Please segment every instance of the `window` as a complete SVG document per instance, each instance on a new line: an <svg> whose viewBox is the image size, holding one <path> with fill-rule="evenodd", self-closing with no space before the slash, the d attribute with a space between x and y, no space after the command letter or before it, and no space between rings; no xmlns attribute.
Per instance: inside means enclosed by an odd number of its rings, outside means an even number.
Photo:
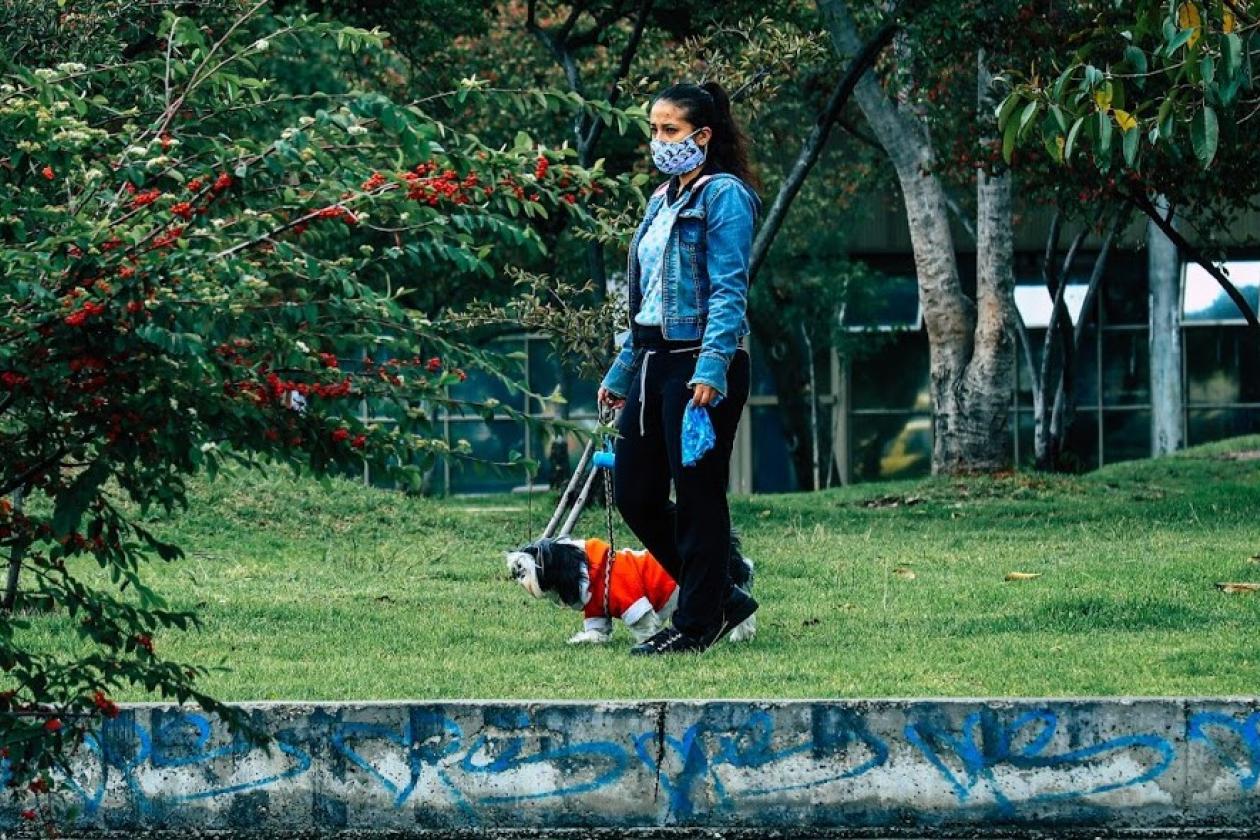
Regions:
<svg viewBox="0 0 1260 840"><path fill-rule="evenodd" d="M1027 328L1048 328L1053 307L1053 300L1044 284L1034 285L1015 285L1014 293L1016 306ZM1087 284L1070 282L1064 292L1064 302L1073 325L1078 322L1088 288Z"/></svg>
<svg viewBox="0 0 1260 840"><path fill-rule="evenodd" d="M1217 323L1246 323L1237 306L1220 285L1204 268L1196 263L1186 263L1183 284L1183 320L1188 324ZM1260 301L1260 261L1230 261L1220 265L1225 274L1238 289L1254 311Z"/></svg>
<svg viewBox="0 0 1260 840"><path fill-rule="evenodd" d="M841 309L840 320L845 327L854 331L871 330L885 331L903 329L916 330L922 325L922 315L916 278L911 276L888 276L873 281L853 285L849 292L849 298Z"/></svg>

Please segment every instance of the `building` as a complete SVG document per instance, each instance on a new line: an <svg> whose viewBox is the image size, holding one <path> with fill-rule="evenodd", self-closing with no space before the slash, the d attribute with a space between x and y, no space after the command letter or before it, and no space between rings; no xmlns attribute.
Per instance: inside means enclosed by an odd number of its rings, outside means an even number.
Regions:
<svg viewBox="0 0 1260 840"><path fill-rule="evenodd" d="M855 237L853 252L885 275L876 305L863 312L837 313L848 328L870 337L871 346L857 358L844 358L833 351L815 376L816 441L790 442L785 437L770 373L756 340L751 342L752 384L732 459L731 492L785 492L800 487L789 452L792 445L816 446L820 487L831 483L917 477L930 473L932 441L931 406L928 391L928 348L913 273L908 234L899 208L878 208ZM1077 378L1077 412L1066 437L1081 470L1151 455L1150 341L1145 224L1134 224L1113 254L1084 334ZM1260 430L1260 344L1216 282L1197 265L1181 264L1182 401L1188 446ZM479 456L503 462L513 450L545 463L529 480L522 472L493 474L447 463L434 478L434 490L461 493L504 492L548 485L548 442L516 420L450 416L441 418L448 440L468 439ZM1018 228L1016 301L1035 349L1043 340L1052 303L1038 273L1047 224L1034 221ZM1024 467L1033 463L1033 419L1030 377L1021 356L1012 401L1011 443L1015 461ZM526 359L522 370L530 391L549 393L558 381L558 367L543 336L514 338ZM1237 247L1231 251L1228 273L1254 307L1260 308L1260 247ZM482 373L472 373L463 387L482 398L492 396L517 409L539 415L545 408ZM570 418L594 428L596 382L580 382L569 390ZM1080 318L1086 278L1073 276L1065 297L1074 322ZM974 276L974 257L959 255L962 277ZM1254 224L1234 236L1237 241L1257 241ZM582 448L575 437L569 447L573 464ZM1087 252L1079 264L1093 265Z"/></svg>

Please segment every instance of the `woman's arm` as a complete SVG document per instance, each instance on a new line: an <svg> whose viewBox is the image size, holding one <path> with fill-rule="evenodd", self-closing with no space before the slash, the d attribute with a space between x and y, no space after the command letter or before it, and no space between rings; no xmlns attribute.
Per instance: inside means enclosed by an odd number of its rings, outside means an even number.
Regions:
<svg viewBox="0 0 1260 840"><path fill-rule="evenodd" d="M629 393L629 389L633 375L633 359L635 351L633 343L633 327L628 334L620 350L602 381L600 387L620 397L624 397Z"/></svg>
<svg viewBox="0 0 1260 840"><path fill-rule="evenodd" d="M738 346L738 330L746 313L750 261L756 212L753 197L741 184L732 179L724 178L711 185L706 213L706 262L710 284L707 320L695 372L687 385L705 384L710 386L725 397L727 387L726 376L728 365Z"/></svg>

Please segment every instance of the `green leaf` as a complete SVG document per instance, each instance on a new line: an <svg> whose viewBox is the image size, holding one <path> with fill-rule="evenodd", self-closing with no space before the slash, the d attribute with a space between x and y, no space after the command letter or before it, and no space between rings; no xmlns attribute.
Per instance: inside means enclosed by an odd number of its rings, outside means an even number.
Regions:
<svg viewBox="0 0 1260 840"><path fill-rule="evenodd" d="M1011 162L1014 148L1019 130L1019 123L1013 120L1007 122L1003 137L1002 155L1008 166Z"/></svg>
<svg viewBox="0 0 1260 840"><path fill-rule="evenodd" d="M1110 161L1112 144L1112 139L1114 132L1114 124L1109 114L1101 111L1095 115L1095 150L1100 168L1105 168Z"/></svg>
<svg viewBox="0 0 1260 840"><path fill-rule="evenodd" d="M1141 137L1141 131L1134 129L1124 132L1123 138L1123 153L1125 162L1128 167L1133 168L1135 165Z"/></svg>
<svg viewBox="0 0 1260 840"><path fill-rule="evenodd" d="M1231 79L1236 78L1242 68L1243 54L1242 41L1238 35L1232 33L1225 36L1221 43L1222 57L1224 68L1224 76Z"/></svg>
<svg viewBox="0 0 1260 840"><path fill-rule="evenodd" d="M1066 133L1069 127L1066 116L1059 105L1054 105L1050 108L1049 113L1053 120L1058 132L1062 134Z"/></svg>
<svg viewBox="0 0 1260 840"><path fill-rule="evenodd" d="M1205 106L1193 118L1191 124L1191 139L1196 156L1204 168L1208 168L1215 157L1219 142L1219 125L1215 111L1209 106Z"/></svg>
<svg viewBox="0 0 1260 840"><path fill-rule="evenodd" d="M1067 136L1064 151L1063 158L1066 162L1071 159L1078 136L1085 123L1085 117L1079 117L1072 126Z"/></svg>
<svg viewBox="0 0 1260 840"><path fill-rule="evenodd" d="M1187 43L1196 33L1195 29L1191 28L1182 30L1175 35L1167 44L1163 50L1164 55L1170 56Z"/></svg>
<svg viewBox="0 0 1260 840"><path fill-rule="evenodd" d="M1004 130L1008 119L1022 100L1022 95L1016 92L1011 92L1000 104L996 111L997 123L999 130Z"/></svg>
<svg viewBox="0 0 1260 840"><path fill-rule="evenodd" d="M1172 119L1172 112L1175 102L1175 97L1168 96L1161 105L1157 116L1156 127L1161 139L1168 140L1173 136L1174 130L1174 123Z"/></svg>
<svg viewBox="0 0 1260 840"><path fill-rule="evenodd" d="M1125 48L1124 55L1125 61L1136 73L1145 74L1148 70L1148 64L1146 55L1144 51L1135 46L1131 45Z"/></svg>
<svg viewBox="0 0 1260 840"><path fill-rule="evenodd" d="M1034 101L1028 104L1022 112L1019 122L1018 134L1021 139L1026 135L1028 129L1039 110L1040 106L1039 102Z"/></svg>

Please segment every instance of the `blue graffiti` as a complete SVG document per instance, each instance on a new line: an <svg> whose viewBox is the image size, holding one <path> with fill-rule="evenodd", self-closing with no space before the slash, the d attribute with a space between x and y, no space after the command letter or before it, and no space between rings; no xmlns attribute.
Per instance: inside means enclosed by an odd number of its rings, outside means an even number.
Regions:
<svg viewBox="0 0 1260 840"><path fill-rule="evenodd" d="M973 789L983 781L989 784L1000 811L1008 814L1014 812L1014 806L1003 791L994 773L995 768L1005 765L1021 768L1058 768L1082 765L1102 755L1136 749L1148 750L1158 755L1158 761L1142 773L1124 781L1101 784L1084 790L1039 793L1030 798L1034 801L1044 802L1099 794L1144 783L1160 777L1175 760L1175 747L1165 739L1153 734L1138 734L1118 737L1087 747L1062 753L1047 755L1042 753L1052 742L1058 726L1058 716L1047 708L1023 713L1008 725L1000 724L992 712L985 710L972 713L963 722L961 736L927 722L909 723L904 732L906 739L917 748L951 786L960 803L966 803ZM967 779L961 781L942 759L940 745L953 753L963 765ZM1043 728L1029 743L1017 749L1012 749L1012 743L1025 727L1040 724Z"/></svg>
<svg viewBox="0 0 1260 840"><path fill-rule="evenodd" d="M205 749L213 736L209 720L201 714L181 714L163 722L152 735L129 715L114 721L105 722L100 731L86 735L83 744L99 763L100 777L96 786L89 792L74 778L66 778L67 784L82 801L85 818L95 816L100 809L112 771L119 773L142 815L152 815L155 807L137 779L137 771L147 763L156 768L201 766L228 756L243 756L257 748L239 733L229 744L210 750ZM175 804L228 795L259 789L306 773L313 764L309 754L279 736L274 740L280 750L295 761L288 770L238 784L224 785L162 797L163 801ZM190 727L197 733L192 751L183 755L168 753L167 741L175 736L179 727ZM135 746L134 752L110 746L120 742Z"/></svg>
<svg viewBox="0 0 1260 840"><path fill-rule="evenodd" d="M695 811L693 792L698 782L711 785L719 808L729 806L734 802L717 770L721 765L742 770L764 768L800 755L816 753L818 746L813 738L780 748L774 748L774 721L767 711L757 711L750 715L746 724L733 730L716 729L703 722L692 725L678 738L665 736L665 746L674 752L681 762L678 772L672 776L663 770L650 748L660 739L657 732L645 732L634 739L636 754L647 769L657 775L669 798L669 812L681 818L691 817ZM858 777L884 764L890 755L887 745L856 721L847 721L842 732L832 733L833 739L847 750L848 745L855 742L870 752L871 757L856 766L807 781L781 784L741 790L740 797L754 797L816 787L832 782ZM706 736L716 739L718 745L711 756L706 748Z"/></svg>
<svg viewBox="0 0 1260 840"><path fill-rule="evenodd" d="M446 772L443 760L458 751L463 729L444 715L420 712L411 716L400 732L398 726L352 722L340 724L333 733L331 743L334 748L371 777L394 797L394 807L401 807L414 791L426 766L435 767L436 774L460 809L471 817L471 805ZM400 786L383 774L348 743L359 740L383 740L406 750L409 779L405 785ZM437 746L430 744L434 737L418 737L422 731L430 731L430 725L437 725L439 734Z"/></svg>
<svg viewBox="0 0 1260 840"><path fill-rule="evenodd" d="M1187 724L1187 741L1203 741L1217 758L1221 764L1237 776L1241 788L1245 793L1254 790L1260 778L1260 712L1254 712L1241 722L1233 716L1215 712L1199 712L1191 716ZM1236 734L1247 753L1247 767L1241 767L1221 746L1218 740L1209 733L1210 728L1224 729Z"/></svg>
<svg viewBox="0 0 1260 840"><path fill-rule="evenodd" d="M566 745L557 749L545 749L531 755L521 755L525 740L518 736L500 740L482 735L470 746L461 763L461 768L467 773L498 774L533 765L546 763L567 764L584 762L597 764L606 763L608 769L589 781L547 791L519 795L482 797L479 801L487 803L506 803L580 794L598 790L614 782L624 774L629 764L629 758L622 746L609 742L589 742L577 745ZM483 764L475 760L475 756L484 751L490 753L499 750L498 755ZM529 726L529 717L522 712L516 722L519 727Z"/></svg>
<svg viewBox="0 0 1260 840"><path fill-rule="evenodd" d="M332 746L390 793L395 807L400 807L410 798L426 769L431 768L466 817L475 818L474 806L510 803L566 797L598 790L616 782L624 775L629 765L629 757L624 748L614 743L596 741L526 752L526 740L520 736L500 737L480 736L465 748L462 728L447 716L434 712L417 712L401 727L373 724L345 723L338 726L332 735ZM541 764L575 764L594 765L600 770L593 779L522 794L469 796L452 777L450 770L454 765L470 776L499 774ZM401 785L389 778L351 745L366 740L382 740L407 751L408 781ZM523 728L530 723L523 715L516 723ZM436 735L438 745L431 744Z"/></svg>

